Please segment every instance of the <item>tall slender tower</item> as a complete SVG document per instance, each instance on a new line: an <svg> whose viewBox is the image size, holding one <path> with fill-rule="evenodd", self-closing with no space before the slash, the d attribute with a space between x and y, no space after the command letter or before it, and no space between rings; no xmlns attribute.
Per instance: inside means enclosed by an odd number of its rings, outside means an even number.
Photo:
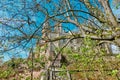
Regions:
<svg viewBox="0 0 120 80"><path fill-rule="evenodd" d="M50 39L50 34L51 30L50 27L49 22L45 22L43 25L42 34L42 41L41 42L45 43L45 46L42 47L46 48L45 51L43 51L47 58L48 57L50 56L51 49L50 45L51 47L51 43L50 42L46 42L46 40Z"/></svg>
<svg viewBox="0 0 120 80"><path fill-rule="evenodd" d="M62 34L63 33L61 24L56 24L58 25L55 25L54 29L56 36L56 37L60 37ZM62 45L61 40L57 41L56 40L55 46L57 47L61 47Z"/></svg>

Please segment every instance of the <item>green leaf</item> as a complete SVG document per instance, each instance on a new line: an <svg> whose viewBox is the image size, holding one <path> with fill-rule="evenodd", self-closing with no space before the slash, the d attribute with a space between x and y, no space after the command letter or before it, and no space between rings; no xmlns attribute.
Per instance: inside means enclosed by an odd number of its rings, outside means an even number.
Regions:
<svg viewBox="0 0 120 80"><path fill-rule="evenodd" d="M112 70L112 74L111 72L112 76L115 76L118 72L118 70Z"/></svg>

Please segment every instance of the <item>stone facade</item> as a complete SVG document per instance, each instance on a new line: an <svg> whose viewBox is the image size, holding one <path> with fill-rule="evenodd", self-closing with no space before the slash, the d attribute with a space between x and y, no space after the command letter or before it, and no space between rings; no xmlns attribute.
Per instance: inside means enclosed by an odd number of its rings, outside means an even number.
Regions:
<svg viewBox="0 0 120 80"><path fill-rule="evenodd" d="M52 61L58 53L59 51L57 50L61 48L70 40L68 39L64 39L52 42L48 42L45 40L53 39L57 37L64 36L64 35L68 35L72 34L69 32L65 32L62 28L61 24L56 24L54 27L54 29L51 29L48 22L46 22L45 24L44 22L42 33L42 40L39 41L39 45L41 45L41 48L45 48L43 47L47 46L45 50L46 51L42 51L41 54L45 54L47 58L52 58ZM73 39L75 40L71 40L67 46L71 48L72 49L76 49L76 51L79 46L78 44L80 43L80 39ZM62 66L60 64L61 58L62 60L63 55L59 54L57 58L56 59L55 63L54 64L56 67L57 65Z"/></svg>

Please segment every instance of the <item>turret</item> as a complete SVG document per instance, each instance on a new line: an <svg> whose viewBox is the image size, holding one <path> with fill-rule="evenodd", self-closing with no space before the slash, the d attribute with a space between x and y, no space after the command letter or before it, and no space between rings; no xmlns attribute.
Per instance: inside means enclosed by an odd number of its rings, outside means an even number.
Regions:
<svg viewBox="0 0 120 80"><path fill-rule="evenodd" d="M56 24L54 28L54 31L56 36L54 37L58 37L62 36L63 31L62 28L61 24ZM57 47L61 47L62 46L61 43L62 45L61 40L57 41L55 43L56 48Z"/></svg>

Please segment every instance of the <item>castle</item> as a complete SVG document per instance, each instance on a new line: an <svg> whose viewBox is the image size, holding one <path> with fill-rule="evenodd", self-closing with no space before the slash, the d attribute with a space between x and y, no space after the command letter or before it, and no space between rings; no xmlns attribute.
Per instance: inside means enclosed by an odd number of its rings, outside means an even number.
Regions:
<svg viewBox="0 0 120 80"><path fill-rule="evenodd" d="M61 58L61 54L58 53L60 52L56 50L59 49L60 49L67 45L67 47L68 47L72 50L78 51L80 49L80 45L82 45L82 39L80 38L70 40L72 39L64 39L64 38L60 40L52 41L48 41L47 43L47 40L49 40L59 37L64 36L71 35L75 36L74 35L76 32L72 32L68 31L70 32L64 32L66 31L62 29L62 27L61 23L59 24L60 23L55 24L55 25L52 29L51 26L50 27L49 22L45 22L43 26L42 33L42 38L43 39L39 40L38 45L40 45L41 48L45 48L44 51L40 52L40 54L45 54L47 58L51 57L53 60L57 54L58 55L56 59L56 61L57 61L59 62L55 62L59 64L62 57ZM113 44L103 43L98 46L100 46L105 49L107 54L110 55L114 54L113 53L113 51L111 45ZM79 32L79 31L77 32L78 34Z"/></svg>
<svg viewBox="0 0 120 80"><path fill-rule="evenodd" d="M60 62L63 57L64 59L63 55L60 54L58 50L59 49L60 49L67 45L68 48L69 46L69 48L77 50L77 48L80 46L77 44L80 44L80 39L72 39L74 40L66 39L62 39L60 40L47 42L47 40L56 38L61 36L73 34L70 32L65 32L65 30L63 30L61 24L56 24L52 30L51 27L50 27L48 22L47 22L45 23L44 23L42 31L42 38L37 44L42 48L47 48L43 50L45 51L40 52L40 54L45 54L47 58L51 57L53 60L57 54L58 55L54 63L56 63L53 65L61 66Z"/></svg>

